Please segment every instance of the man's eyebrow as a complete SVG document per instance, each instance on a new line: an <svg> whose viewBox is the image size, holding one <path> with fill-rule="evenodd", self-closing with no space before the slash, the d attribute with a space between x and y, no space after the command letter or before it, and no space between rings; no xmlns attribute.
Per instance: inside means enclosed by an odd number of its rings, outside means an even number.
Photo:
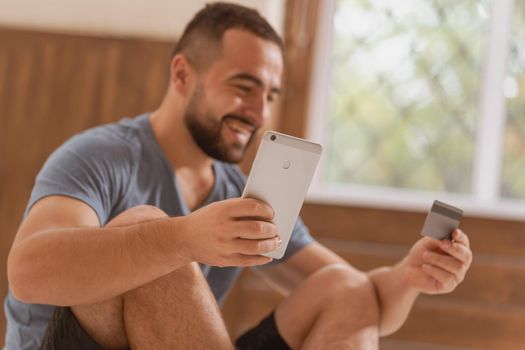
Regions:
<svg viewBox="0 0 525 350"><path fill-rule="evenodd" d="M264 85L262 81L258 78L257 77L247 73L239 73L229 78L228 80L247 80L252 82L261 87ZM271 89L271 93L279 94L281 93L281 89L277 87L275 87Z"/></svg>

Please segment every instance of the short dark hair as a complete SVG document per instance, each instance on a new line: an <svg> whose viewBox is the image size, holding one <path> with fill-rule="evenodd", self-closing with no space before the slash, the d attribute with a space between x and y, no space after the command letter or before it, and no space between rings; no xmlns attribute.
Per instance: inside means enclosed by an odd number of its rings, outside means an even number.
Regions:
<svg viewBox="0 0 525 350"><path fill-rule="evenodd" d="M230 29L238 29L245 30L261 38L277 44L282 52L284 47L283 42L281 38L267 21L256 10L235 4L222 2L209 3L193 17L186 27L182 35L175 46L172 56L182 53L197 70L202 70L208 67L211 62L215 57L214 53L219 52L222 47L222 39L225 32Z"/></svg>

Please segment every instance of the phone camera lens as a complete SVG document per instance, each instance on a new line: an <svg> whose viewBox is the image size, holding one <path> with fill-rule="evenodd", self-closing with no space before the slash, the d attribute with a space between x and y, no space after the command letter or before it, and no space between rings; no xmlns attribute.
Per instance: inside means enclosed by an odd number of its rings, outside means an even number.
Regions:
<svg viewBox="0 0 525 350"><path fill-rule="evenodd" d="M276 136L274 135L273 136L272 134L271 139L273 142L276 138Z"/></svg>

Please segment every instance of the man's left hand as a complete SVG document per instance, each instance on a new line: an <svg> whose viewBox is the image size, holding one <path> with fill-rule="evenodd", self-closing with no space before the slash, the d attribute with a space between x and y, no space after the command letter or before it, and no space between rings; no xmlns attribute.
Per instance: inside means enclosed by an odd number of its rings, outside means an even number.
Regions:
<svg viewBox="0 0 525 350"><path fill-rule="evenodd" d="M401 264L403 264L406 272L405 276L409 285L418 291L429 294L440 294L452 292L463 280L472 262L472 253L469 246L469 239L461 230L457 229L452 233L452 240L445 239L441 241L426 237L419 240L411 249L408 255Z"/></svg>

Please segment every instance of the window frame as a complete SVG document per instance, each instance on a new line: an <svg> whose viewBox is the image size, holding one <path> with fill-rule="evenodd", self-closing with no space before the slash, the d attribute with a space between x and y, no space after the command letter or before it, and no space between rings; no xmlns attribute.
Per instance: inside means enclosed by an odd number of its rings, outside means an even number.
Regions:
<svg viewBox="0 0 525 350"><path fill-rule="evenodd" d="M325 167L326 156L321 158L307 197L308 201L314 203L364 206L368 207L417 211L425 211L429 209L433 199L438 199L458 205L464 209L466 215L511 219L525 221L525 200L500 198L506 118L506 103L503 90L504 83L507 72L507 57L509 52L514 0L492 0L487 35L487 47L483 60L479 103L478 108L480 114L476 132L472 194L466 194L426 191L355 184L334 185L321 183L322 172ZM328 110L328 88L330 81L330 55L333 38L333 18L336 0L320 1L314 45L311 79L306 120L306 137L322 144L327 132L325 117Z"/></svg>

